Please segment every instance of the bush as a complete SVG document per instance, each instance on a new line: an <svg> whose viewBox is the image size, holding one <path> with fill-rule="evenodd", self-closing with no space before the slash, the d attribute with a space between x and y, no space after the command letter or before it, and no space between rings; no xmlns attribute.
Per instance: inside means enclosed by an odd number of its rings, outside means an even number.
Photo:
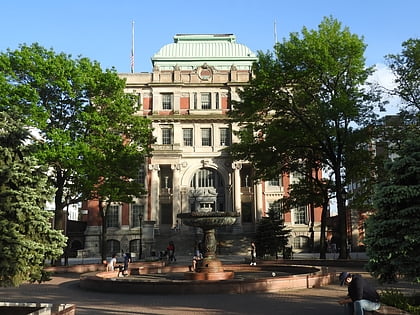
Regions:
<svg viewBox="0 0 420 315"><path fill-rule="evenodd" d="M414 315L420 315L420 295L405 296L402 292L396 289L385 289L380 294L381 303L398 308L399 309L406 311Z"/></svg>

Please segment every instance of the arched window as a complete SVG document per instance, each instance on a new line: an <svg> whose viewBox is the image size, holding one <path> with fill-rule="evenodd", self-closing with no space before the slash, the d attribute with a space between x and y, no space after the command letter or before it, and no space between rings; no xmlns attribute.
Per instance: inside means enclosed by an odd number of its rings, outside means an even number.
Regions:
<svg viewBox="0 0 420 315"><path fill-rule="evenodd" d="M295 237L293 243L293 247L299 249L303 249L308 248L309 244L309 238L305 236L297 236L299 237Z"/></svg>
<svg viewBox="0 0 420 315"><path fill-rule="evenodd" d="M191 181L190 186L191 187L197 188L202 187L212 187L217 188L215 187L223 186L221 181L218 175L215 171L208 169L199 169L194 175Z"/></svg>
<svg viewBox="0 0 420 315"><path fill-rule="evenodd" d="M201 168L195 173L191 179L190 184L189 200L190 204L190 211L225 211L225 195L223 178L220 175L216 170Z"/></svg>
<svg viewBox="0 0 420 315"><path fill-rule="evenodd" d="M120 242L118 240L110 239L112 240L107 240L107 255L110 256L114 253L119 253L121 249L120 248Z"/></svg>

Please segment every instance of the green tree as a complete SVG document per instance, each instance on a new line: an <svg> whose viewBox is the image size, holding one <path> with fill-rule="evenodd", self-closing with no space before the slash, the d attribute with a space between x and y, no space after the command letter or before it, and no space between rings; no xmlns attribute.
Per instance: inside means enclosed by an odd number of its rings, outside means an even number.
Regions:
<svg viewBox="0 0 420 315"><path fill-rule="evenodd" d="M149 121L133 114L132 103L128 97L125 104L103 102L95 98L95 111L89 114L90 134L88 138L90 148L87 166L90 167L83 172L86 176L86 187L95 187L88 198L98 200L99 211L102 221L102 238L101 249L102 259L106 259L107 221L107 214L112 203L132 203L134 197L140 197L145 194L144 183L135 180L139 174L140 168L144 167L146 158L150 152L150 144L152 140L151 129L149 129ZM115 120L115 112L119 112L119 119Z"/></svg>
<svg viewBox="0 0 420 315"><path fill-rule="evenodd" d="M395 55L391 54L386 57L390 68L396 77L397 86L393 91L393 93L401 98L408 107L415 108L418 112L420 109L420 39L410 39L402 43L403 49L401 53Z"/></svg>
<svg viewBox="0 0 420 315"><path fill-rule="evenodd" d="M134 97L124 92L125 82L118 77L115 69L103 71L98 62L92 62L87 58L80 57L75 59L63 53L57 54L52 50L48 50L36 44L30 46L22 45L20 49L0 54L0 72L7 85L0 96L9 100L1 109L6 111L12 108L18 117L24 120L26 125L35 127L40 133L43 140L40 144L37 153L40 162L50 167L50 181L55 189L55 227L64 229L63 210L70 196L69 202L74 203L91 198L93 192L97 190L99 179L108 179L110 170L116 171L119 177L131 178L132 173L122 174L118 168L125 163L136 169L139 160L148 154L152 138L148 120L136 114L137 107ZM132 191L124 191L125 186L118 186L119 194L132 195ZM123 148L122 144L127 144L119 155L114 151ZM113 186L123 183L114 181ZM104 199L111 195L102 194ZM103 155L112 153L108 158ZM114 159L123 159L118 162ZM128 171L126 166L123 171Z"/></svg>
<svg viewBox="0 0 420 315"><path fill-rule="evenodd" d="M328 179L321 176L319 165L309 165L305 163L300 170L305 172L299 175L301 175L298 182L289 185L289 193L281 199L284 208L288 211L293 208L304 207L309 205L310 211L310 220L311 220L309 228L310 234L310 249L314 251L315 245L314 234L315 232L314 227L315 207L321 207L322 209L321 215L320 238L319 250L320 254L320 259L325 259L327 250L326 233L326 223L330 199L335 197L331 196L332 182Z"/></svg>
<svg viewBox="0 0 420 315"><path fill-rule="evenodd" d="M285 227L281 212L273 209L269 209L267 216L261 218L257 228L256 236L256 240L257 256L262 257L266 254L278 258L278 253L283 251L285 247L288 243L288 239L290 235L290 230Z"/></svg>
<svg viewBox="0 0 420 315"><path fill-rule="evenodd" d="M332 18L325 18L316 30L303 29L301 34L291 33L289 39L275 45L273 53L259 53L259 58L253 68L255 76L240 94L241 102L236 103L231 115L242 128L238 134L240 143L232 147L232 153L235 158L251 161L255 167L258 176L262 178L273 178L281 173L300 169L303 160L311 166L318 162L331 179L332 187L331 194L337 197L339 220L339 230L341 237L339 258L344 259L348 257L347 249L347 223L345 201L341 194L347 182L369 176L371 153L367 150L370 137L370 129L365 127L375 119L374 107L379 104L379 94L372 89L365 88L367 79L372 69L365 67L364 51L365 45L362 39L351 33L347 27L343 28L339 22Z"/></svg>
<svg viewBox="0 0 420 315"><path fill-rule="evenodd" d="M51 221L52 214L44 209L46 201L51 199L52 191L47 181L46 169L32 156L29 133L22 125L2 110L0 116L0 250L1 254L0 261L0 286L17 286L26 281L41 281L46 280L46 275L43 269L45 260L56 258L62 254L62 249L65 245L65 237L58 231L52 229Z"/></svg>
<svg viewBox="0 0 420 315"><path fill-rule="evenodd" d="M375 213L366 221L366 237L367 253L369 257L368 270L376 277L383 281L393 281L400 275L420 281L420 141L420 137L414 137L403 144L398 157L388 162L385 168L387 176L385 181L379 184L374 198L376 209Z"/></svg>

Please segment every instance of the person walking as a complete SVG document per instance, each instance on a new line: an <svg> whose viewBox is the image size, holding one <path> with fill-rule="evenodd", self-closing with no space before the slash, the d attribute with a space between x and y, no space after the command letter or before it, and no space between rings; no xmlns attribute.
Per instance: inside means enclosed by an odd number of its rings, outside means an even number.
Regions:
<svg viewBox="0 0 420 315"><path fill-rule="evenodd" d="M379 295L374 287L358 274L351 274L347 272L342 272L339 276L340 286L347 285L348 287L348 296L338 302L339 304L344 305L345 309L345 314L352 315L364 315L364 311L374 311L380 309Z"/></svg>
<svg viewBox="0 0 420 315"><path fill-rule="evenodd" d="M168 258L169 262L176 262L175 251L175 246L173 241L170 241L167 248Z"/></svg>
<svg viewBox="0 0 420 315"><path fill-rule="evenodd" d="M256 246L254 242L251 242L251 261L250 265L252 266L253 264L255 267L256 263Z"/></svg>
<svg viewBox="0 0 420 315"><path fill-rule="evenodd" d="M127 253L129 252L125 253L124 254L124 263L123 272L123 276L127 276L129 272L128 271L129 263L131 263L131 253Z"/></svg>

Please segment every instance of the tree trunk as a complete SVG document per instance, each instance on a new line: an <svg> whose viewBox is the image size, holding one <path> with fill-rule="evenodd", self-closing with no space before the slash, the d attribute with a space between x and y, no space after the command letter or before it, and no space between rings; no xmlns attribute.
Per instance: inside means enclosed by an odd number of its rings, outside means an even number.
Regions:
<svg viewBox="0 0 420 315"><path fill-rule="evenodd" d="M347 217L345 203L345 199L341 196L342 192L341 182L340 185L337 185L341 188L337 191L337 204L338 210L339 224L340 244L340 248L339 255L338 259L348 259L347 244Z"/></svg>
<svg viewBox="0 0 420 315"><path fill-rule="evenodd" d="M99 211L101 216L102 222L101 245L100 243L101 258L103 262L107 257L106 242L107 236L106 238L107 230L106 219L105 210L101 199L99 199Z"/></svg>
<svg viewBox="0 0 420 315"><path fill-rule="evenodd" d="M320 259L326 259L326 251L327 247L326 240L326 221L327 217L328 203L325 203L323 206L322 210L321 219L320 241ZM327 200L329 199L324 199Z"/></svg>

